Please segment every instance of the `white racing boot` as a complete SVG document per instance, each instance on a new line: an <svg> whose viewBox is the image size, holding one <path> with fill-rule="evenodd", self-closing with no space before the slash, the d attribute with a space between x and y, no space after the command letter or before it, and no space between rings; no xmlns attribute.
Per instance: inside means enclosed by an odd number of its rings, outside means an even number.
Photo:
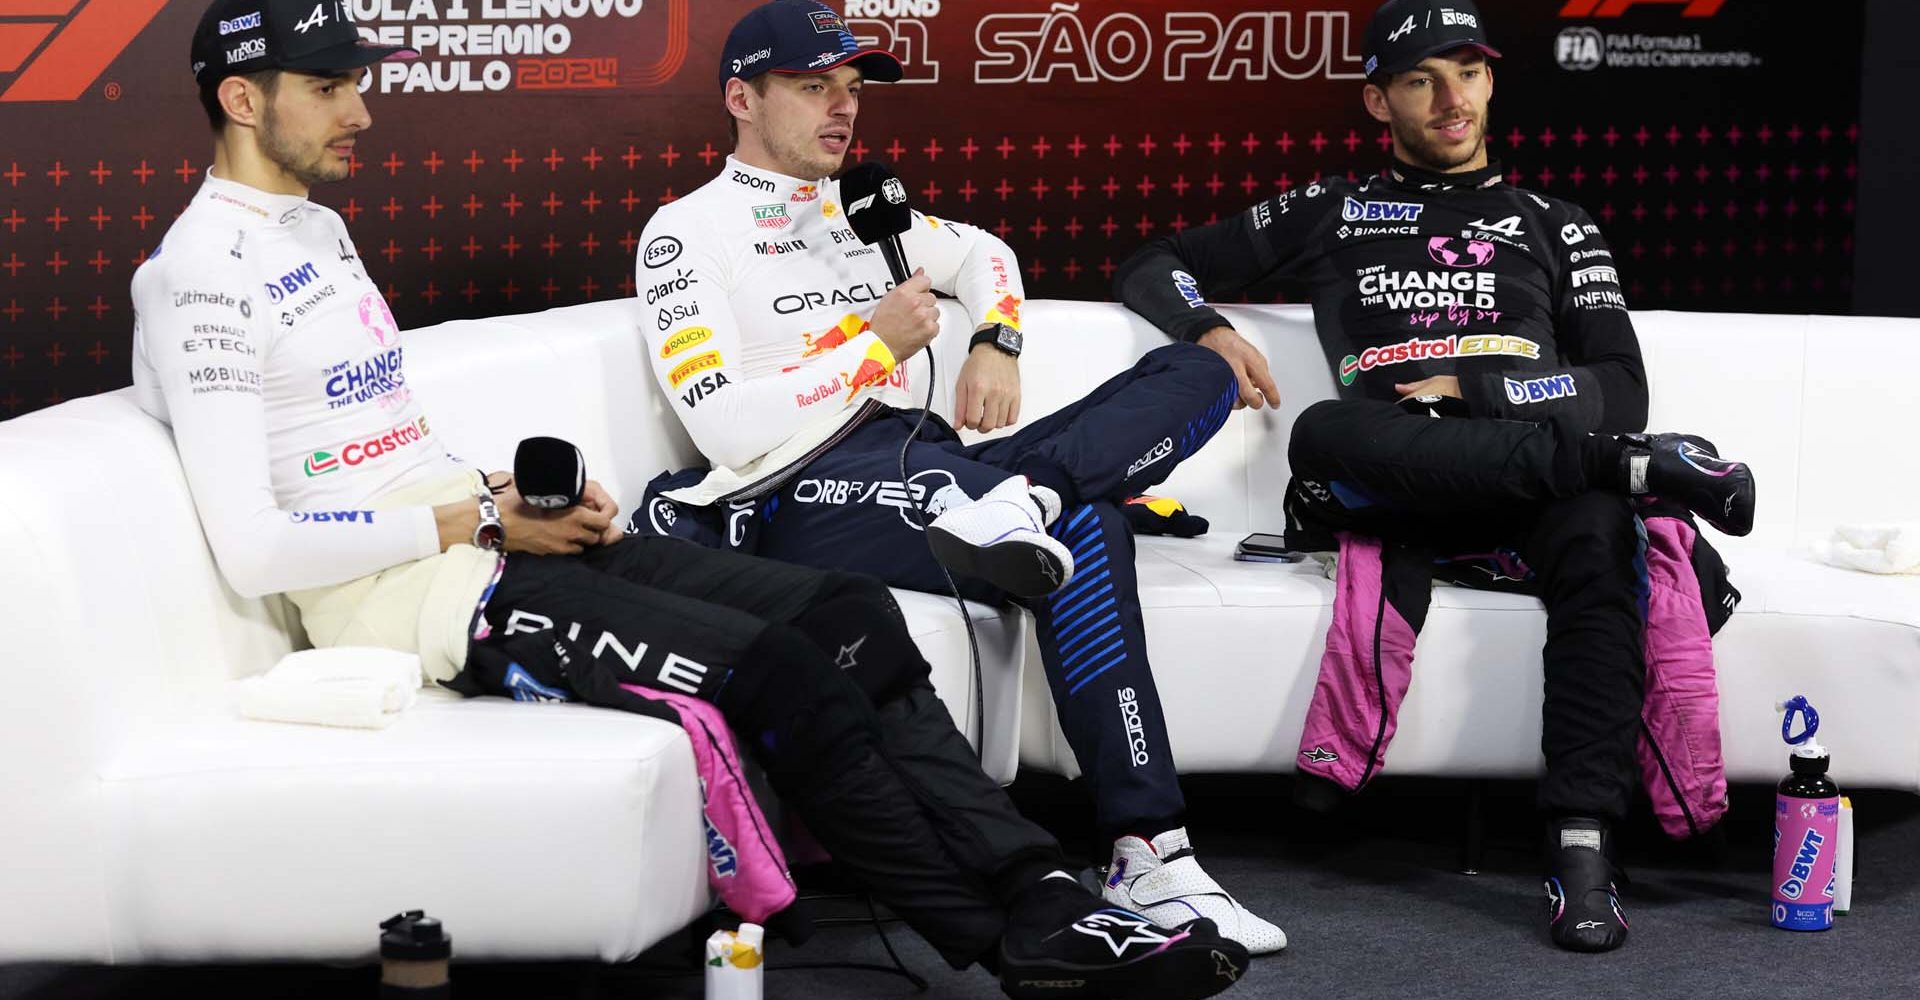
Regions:
<svg viewBox="0 0 1920 1000"><path fill-rule="evenodd" d="M1057 494L1047 487L1030 485L1025 476L1010 476L977 500L944 510L926 529L935 557L955 574L983 580L1019 598L1045 596L1064 587L1074 574L1072 554L1062 543L1047 534L1046 527L1060 514L1061 502Z"/></svg>
<svg viewBox="0 0 1920 1000"><path fill-rule="evenodd" d="M1222 936L1237 942L1254 955L1274 953L1286 948L1288 938L1280 928L1248 911L1198 865L1184 828L1177 828L1154 837L1151 842L1136 836L1124 836L1114 842L1112 861L1103 884L1103 896L1112 904L1139 912L1160 925L1177 926L1198 917L1213 921Z"/></svg>

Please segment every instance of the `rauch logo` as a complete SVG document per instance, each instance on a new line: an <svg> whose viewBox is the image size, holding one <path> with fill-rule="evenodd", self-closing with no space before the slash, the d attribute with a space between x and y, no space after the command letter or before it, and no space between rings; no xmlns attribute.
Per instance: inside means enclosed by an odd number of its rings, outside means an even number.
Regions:
<svg viewBox="0 0 1920 1000"><path fill-rule="evenodd" d="M0 102L69 101L79 98L118 57L153 18L167 0L86 0L76 5L70 0L20 0L0 7L0 12L22 18L0 23L0 76L14 74L0 91ZM109 98L117 96L117 85L109 84Z"/></svg>

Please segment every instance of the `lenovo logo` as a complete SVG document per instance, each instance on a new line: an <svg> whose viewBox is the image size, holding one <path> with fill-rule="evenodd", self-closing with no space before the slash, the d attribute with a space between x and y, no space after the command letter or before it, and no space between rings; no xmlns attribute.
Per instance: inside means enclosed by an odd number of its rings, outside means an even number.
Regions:
<svg viewBox="0 0 1920 1000"><path fill-rule="evenodd" d="M1567 0L1558 15L1562 18L1615 18L1623 16L1631 8L1637 6L1684 6L1680 16L1690 18L1709 18L1714 16L1727 0Z"/></svg>
<svg viewBox="0 0 1920 1000"><path fill-rule="evenodd" d="M11 0L0 7L0 12L21 18L0 23L0 78L13 74L0 91L0 102L69 101L79 98L149 23L167 0Z"/></svg>

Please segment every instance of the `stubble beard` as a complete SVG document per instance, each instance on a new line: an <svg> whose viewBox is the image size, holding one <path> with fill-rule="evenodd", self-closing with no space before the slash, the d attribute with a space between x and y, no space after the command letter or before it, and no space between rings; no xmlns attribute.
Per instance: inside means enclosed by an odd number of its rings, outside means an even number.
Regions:
<svg viewBox="0 0 1920 1000"><path fill-rule="evenodd" d="M309 187L344 179L350 171L350 163L331 164L329 152L323 147L308 153L301 149L295 140L278 127L277 117L270 104L262 116L259 139L263 155L303 185Z"/></svg>
<svg viewBox="0 0 1920 1000"><path fill-rule="evenodd" d="M811 146L813 136L808 136L794 142L789 142L783 137L763 135L766 146L778 162L787 166L799 180L814 180L829 176L838 169L845 156L835 157Z"/></svg>
<svg viewBox="0 0 1920 1000"><path fill-rule="evenodd" d="M1485 148L1487 119L1484 115L1475 123L1476 141L1461 151L1447 151L1436 141L1429 137L1424 125L1403 123L1397 120L1392 123L1392 132L1413 166L1439 173L1451 171L1477 158Z"/></svg>

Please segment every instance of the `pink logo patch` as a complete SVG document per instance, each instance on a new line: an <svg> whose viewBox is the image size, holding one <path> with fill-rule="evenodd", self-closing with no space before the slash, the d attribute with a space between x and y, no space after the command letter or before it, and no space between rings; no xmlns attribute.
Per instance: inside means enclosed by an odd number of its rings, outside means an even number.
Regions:
<svg viewBox="0 0 1920 1000"><path fill-rule="evenodd" d="M1430 258L1437 263L1450 267L1465 268L1483 266L1495 257L1495 244L1487 241L1438 236L1430 238L1428 247Z"/></svg>
<svg viewBox="0 0 1920 1000"><path fill-rule="evenodd" d="M369 292L363 296L358 306L359 317L367 334L382 348L390 347L398 343L400 332L383 296L377 292Z"/></svg>

